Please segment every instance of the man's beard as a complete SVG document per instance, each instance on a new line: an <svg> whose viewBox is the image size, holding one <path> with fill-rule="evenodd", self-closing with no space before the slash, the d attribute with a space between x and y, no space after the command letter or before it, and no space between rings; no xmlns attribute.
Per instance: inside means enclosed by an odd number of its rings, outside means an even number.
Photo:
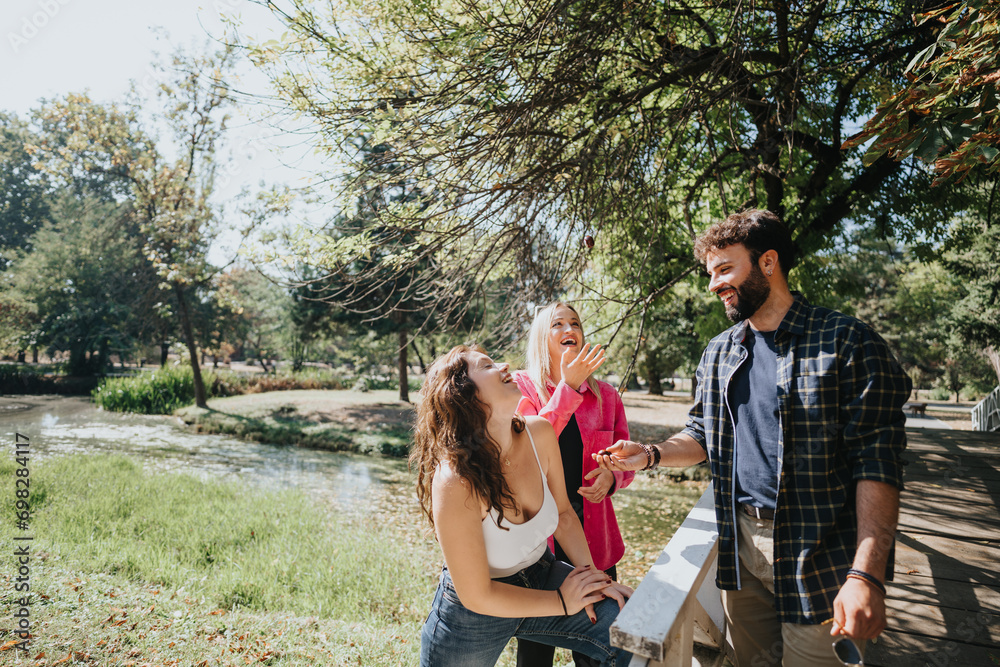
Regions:
<svg viewBox="0 0 1000 667"><path fill-rule="evenodd" d="M769 283L758 265L755 262L750 274L739 287L734 287L737 296L730 304L725 307L727 317L733 322L739 322L751 318L770 296L770 287Z"/></svg>

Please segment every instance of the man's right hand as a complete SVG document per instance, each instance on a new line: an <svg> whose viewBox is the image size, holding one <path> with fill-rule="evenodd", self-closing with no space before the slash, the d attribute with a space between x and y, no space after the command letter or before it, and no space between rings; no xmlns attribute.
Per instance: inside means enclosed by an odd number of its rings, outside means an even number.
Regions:
<svg viewBox="0 0 1000 667"><path fill-rule="evenodd" d="M592 457L601 468L614 471L637 471L646 467L648 460L645 450L636 442L624 440L619 440L611 446L592 455Z"/></svg>

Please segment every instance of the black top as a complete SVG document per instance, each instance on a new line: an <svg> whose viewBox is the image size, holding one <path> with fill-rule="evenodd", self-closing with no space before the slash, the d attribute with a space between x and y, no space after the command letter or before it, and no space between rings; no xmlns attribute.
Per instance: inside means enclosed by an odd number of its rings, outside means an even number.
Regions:
<svg viewBox="0 0 1000 667"><path fill-rule="evenodd" d="M582 486L583 472L583 445L581 433L574 414L558 437L567 494L569 498L571 505L583 524L583 506L584 500L577 490Z"/></svg>

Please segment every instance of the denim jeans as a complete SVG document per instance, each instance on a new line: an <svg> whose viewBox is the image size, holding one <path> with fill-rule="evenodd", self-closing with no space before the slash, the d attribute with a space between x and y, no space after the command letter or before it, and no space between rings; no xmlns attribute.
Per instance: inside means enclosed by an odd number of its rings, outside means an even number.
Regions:
<svg viewBox="0 0 1000 667"><path fill-rule="evenodd" d="M596 659L603 667L624 667L630 661L630 654L622 649L612 647L609 642L609 628L619 612L617 602L609 598L595 605L597 623L593 625L584 611L568 616L505 618L478 614L465 608L459 599L446 567L442 572L430 613L423 627L421 637L421 667L489 667L496 663L510 639L516 637L570 649ZM536 563L512 575L495 581L528 588L547 590L556 590L573 568L567 564L556 560L548 550Z"/></svg>

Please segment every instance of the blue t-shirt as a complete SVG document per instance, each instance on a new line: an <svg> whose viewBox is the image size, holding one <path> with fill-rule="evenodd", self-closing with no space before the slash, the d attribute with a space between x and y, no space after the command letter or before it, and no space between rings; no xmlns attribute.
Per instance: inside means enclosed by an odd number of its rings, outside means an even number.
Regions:
<svg viewBox="0 0 1000 667"><path fill-rule="evenodd" d="M776 505L778 477L780 426L777 391L777 356L774 339L775 331L759 332L748 326L744 343L749 355L733 376L730 386L730 404L734 411L737 447L735 467L736 501L773 510Z"/></svg>

